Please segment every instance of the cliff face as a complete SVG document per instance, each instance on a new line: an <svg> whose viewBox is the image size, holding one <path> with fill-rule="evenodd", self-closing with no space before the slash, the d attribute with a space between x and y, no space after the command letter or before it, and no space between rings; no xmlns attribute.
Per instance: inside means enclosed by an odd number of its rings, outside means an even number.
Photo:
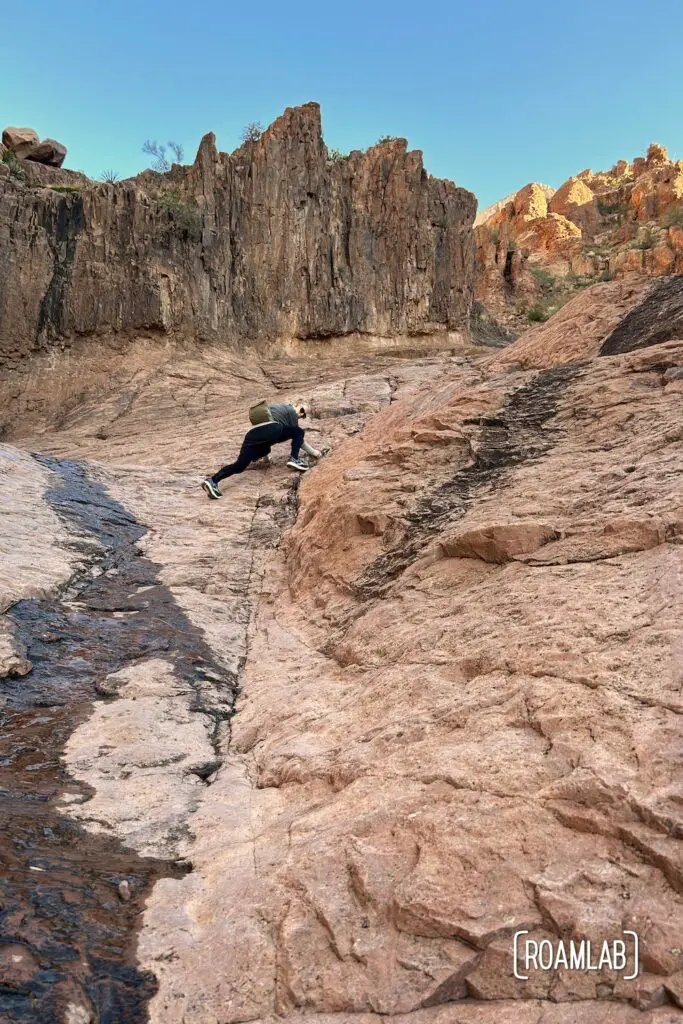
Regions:
<svg viewBox="0 0 683 1024"><path fill-rule="evenodd" d="M337 161L327 158L317 103L287 110L262 136L231 154L217 152L213 135L204 136L195 163L160 175L150 172L117 184L96 184L76 174L27 164L0 165L0 359L10 366L36 348L67 344L77 336L149 330L208 339L248 339L287 336L314 338L357 332L379 334L419 333L463 326L469 313L473 284L475 198L469 192L426 175L419 152L407 152L404 140L389 141Z"/></svg>
<svg viewBox="0 0 683 1024"><path fill-rule="evenodd" d="M644 158L637 158L631 163L621 160L605 173L586 170L567 180L557 191L534 182L477 216L476 229L476 298L500 321L525 326L528 319L544 321L580 288L595 282L634 273L647 278L683 272L683 161L670 161L666 150L653 143Z"/></svg>

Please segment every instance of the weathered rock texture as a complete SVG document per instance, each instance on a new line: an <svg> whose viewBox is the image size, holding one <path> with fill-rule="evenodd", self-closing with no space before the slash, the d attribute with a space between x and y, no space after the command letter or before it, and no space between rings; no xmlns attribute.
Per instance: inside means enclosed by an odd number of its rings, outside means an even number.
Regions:
<svg viewBox="0 0 683 1024"><path fill-rule="evenodd" d="M665 148L652 144L645 158L638 158L630 164L620 160L609 172L584 171L568 180L556 191L534 182L476 217L477 300L495 317L509 325L524 325L530 312L532 319L544 319L562 305L578 289L597 280L632 274L644 277L654 277L683 272L683 161L670 161Z"/></svg>
<svg viewBox="0 0 683 1024"><path fill-rule="evenodd" d="M25 128L8 127L3 130L2 135L2 145L18 158L24 158L39 142L39 136L33 129Z"/></svg>
<svg viewBox="0 0 683 1024"><path fill-rule="evenodd" d="M65 146L56 140L48 138L41 141L33 129L8 127L2 132L2 145L16 157L43 165L55 168L60 168L64 162L68 151Z"/></svg>
<svg viewBox="0 0 683 1024"><path fill-rule="evenodd" d="M604 357L598 351L641 308L655 319L654 297L615 281L582 293L580 340L566 359L567 327L552 333L553 321L516 343L502 358L339 361L278 360L262 368L215 348L187 354L136 349L136 362L120 366L106 393L92 394L24 443L97 461L93 469L150 530L141 544L169 589L227 669L238 667L242 692L231 727L217 736L219 766L194 801L181 800L189 770L207 754L164 665L148 658L104 687L121 701L102 708L71 737L67 753L73 771L96 789L72 814L149 852L189 859L192 873L157 883L144 916L138 957L160 980L149 1014L154 1024L235 1024L244 1020L371 1024L391 1014L404 1024L678 1024L683 1018L680 720L683 641L682 341L675 339ZM247 473L225 484L226 499L209 504L197 488L201 474L236 449L249 401L272 394L309 400L314 444L335 449L300 484L296 498L279 450L274 469ZM512 977L512 934L518 927L541 937L609 938L635 927L642 939L640 978L630 984L612 972L536 972L524 983ZM162 743L163 763L150 766L145 756L145 727ZM279 533L297 517L281 548Z"/></svg>
<svg viewBox="0 0 683 1024"><path fill-rule="evenodd" d="M385 335L420 333L464 327L469 313L473 286L474 196L450 183L428 177L419 152L407 152L404 139L384 143L341 160L328 159L316 103L287 110L262 136L231 154L217 152L213 135L204 137L194 164L159 175L151 171L116 185L84 183L82 176L50 178L43 167L37 182L28 160L19 171L0 164L0 361L11 366L39 347L69 345L77 336L149 332L224 341L270 337L317 338L358 332Z"/></svg>

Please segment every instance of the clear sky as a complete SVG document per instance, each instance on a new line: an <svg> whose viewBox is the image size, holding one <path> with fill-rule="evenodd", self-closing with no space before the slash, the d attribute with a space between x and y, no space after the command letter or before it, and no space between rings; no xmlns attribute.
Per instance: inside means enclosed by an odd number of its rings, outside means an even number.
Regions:
<svg viewBox="0 0 683 1024"><path fill-rule="evenodd" d="M269 123L286 107L316 99L321 105L326 144L344 151L369 146L382 134L406 136L411 148L422 149L429 173L454 180L477 193L481 208L534 179L556 186L584 168L607 169L619 158L633 159L653 140L668 146L670 155L683 159L683 0L531 0L412 1L353 0L337 3L289 0L231 3L227 0L120 0L114 4L98 0L23 0L3 6L0 38L0 116L5 124L29 126L68 145L67 165L96 177L110 168L127 177L149 164L140 147L146 138L183 143L187 160L193 160L201 135L212 129L222 150L234 150L246 122Z"/></svg>

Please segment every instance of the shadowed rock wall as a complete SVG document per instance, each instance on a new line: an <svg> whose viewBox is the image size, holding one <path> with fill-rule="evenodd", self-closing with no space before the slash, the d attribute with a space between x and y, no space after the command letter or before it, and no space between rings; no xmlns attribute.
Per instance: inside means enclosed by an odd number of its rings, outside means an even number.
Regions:
<svg viewBox="0 0 683 1024"><path fill-rule="evenodd" d="M315 338L358 332L383 335L419 333L462 327L469 315L472 293L474 196L452 183L427 176L419 152L407 152L405 140L392 140L339 160L330 160L322 137L319 106L313 103L287 110L257 141L246 143L232 154L219 153L211 133L203 138L194 166L176 167L163 176L150 171L116 185L90 183L80 175L19 162L19 167L0 166L0 361L10 367L36 348L67 344L77 336L151 330L202 339Z"/></svg>

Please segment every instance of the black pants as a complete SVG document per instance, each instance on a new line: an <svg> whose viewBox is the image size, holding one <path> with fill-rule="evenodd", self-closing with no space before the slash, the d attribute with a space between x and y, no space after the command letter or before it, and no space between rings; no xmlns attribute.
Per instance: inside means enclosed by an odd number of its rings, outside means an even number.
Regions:
<svg viewBox="0 0 683 1024"><path fill-rule="evenodd" d="M292 427L275 422L270 422L253 427L246 434L236 461L223 467L216 473L211 478L216 484L230 476L243 472L249 464L262 458L269 454L272 445L286 441L291 440L291 456L297 459L305 436L304 431L299 427Z"/></svg>

